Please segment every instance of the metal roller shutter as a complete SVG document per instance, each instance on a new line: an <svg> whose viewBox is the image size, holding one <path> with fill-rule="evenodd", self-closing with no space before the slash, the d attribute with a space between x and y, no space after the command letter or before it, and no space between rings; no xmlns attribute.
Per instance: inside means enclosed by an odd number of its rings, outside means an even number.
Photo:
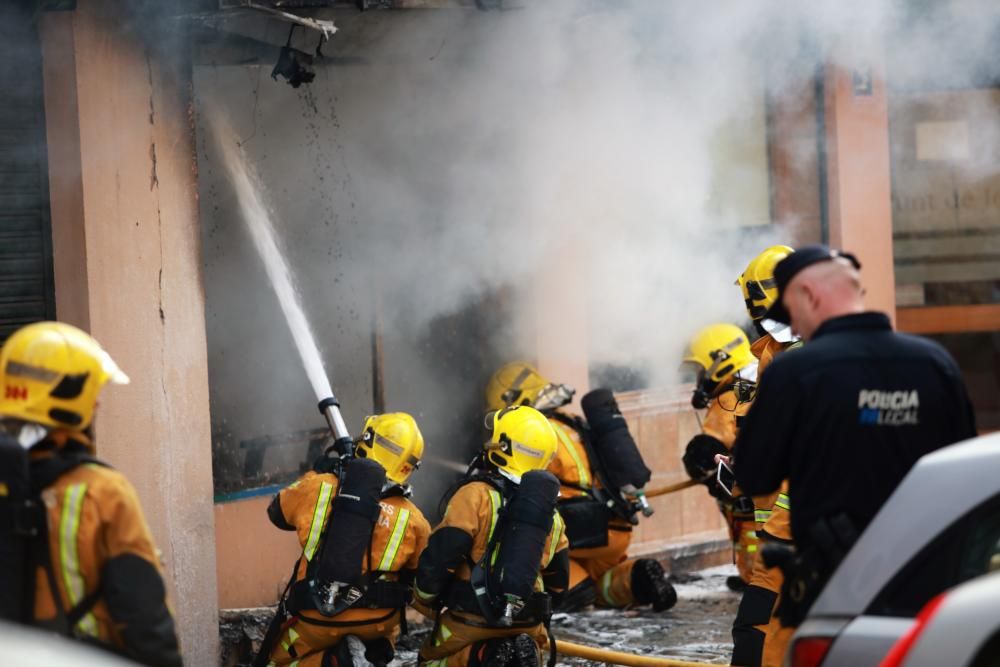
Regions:
<svg viewBox="0 0 1000 667"><path fill-rule="evenodd" d="M41 51L36 25L32 21L33 11L20 3L1 2L0 7L0 170L0 342L22 324L55 317L44 114Z"/></svg>

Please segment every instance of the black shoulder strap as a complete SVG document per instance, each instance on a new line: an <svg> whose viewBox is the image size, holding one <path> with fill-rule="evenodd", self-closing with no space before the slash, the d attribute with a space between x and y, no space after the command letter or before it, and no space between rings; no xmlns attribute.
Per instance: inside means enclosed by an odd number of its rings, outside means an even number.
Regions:
<svg viewBox="0 0 1000 667"><path fill-rule="evenodd" d="M594 477L600 482L602 494L597 488L581 489L590 493L599 500L605 503L611 501L610 507L612 511L628 520L633 514L620 497L618 492L610 486L603 469L601 460L594 451L590 436L589 429L580 417L572 416L557 411L550 414L554 419L573 428L578 434L582 443Z"/></svg>
<svg viewBox="0 0 1000 667"><path fill-rule="evenodd" d="M39 530L33 539L34 545L30 550L32 563L43 569L52 595L56 612L56 621L61 632L69 636L74 636L76 626L83 617L92 610L103 593L100 586L69 610L65 612L49 551L49 541L47 521L43 520L40 524ZM75 448L64 448L56 451L53 456L32 461L30 465L31 487L32 500L41 507L41 492L53 484L63 475L84 464L93 464L109 467L107 464L97 459L84 450Z"/></svg>
<svg viewBox="0 0 1000 667"><path fill-rule="evenodd" d="M53 456L32 461L30 467L32 493L39 496L42 491L52 485L63 475L84 464L92 464L104 467L111 467L106 463L99 460L88 453L74 449L58 450Z"/></svg>

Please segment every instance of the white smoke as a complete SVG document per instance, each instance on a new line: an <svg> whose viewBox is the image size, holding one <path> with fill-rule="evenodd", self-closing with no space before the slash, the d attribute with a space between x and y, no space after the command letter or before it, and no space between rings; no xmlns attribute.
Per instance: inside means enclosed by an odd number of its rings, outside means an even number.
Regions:
<svg viewBox="0 0 1000 667"><path fill-rule="evenodd" d="M884 57L895 85L918 87L926 81L972 81L991 52L998 10L987 0L941 2L932 7L888 0L823 2L524 0L521 9L499 12L456 10L333 14L341 29L328 45L314 83L298 91L267 77L270 59L248 66L198 66L195 95L227 113L263 183L307 307L351 427L371 406L370 310L378 292L384 322L387 408L413 411L445 455L468 437L455 415L477 410L484 380L500 360L533 354L540 329L585 342L591 369L609 363L638 369L654 386L670 386L687 337L712 321L743 321L746 316L735 280L752 256L773 242L819 241L818 220L778 217L772 207L768 116L775 105L803 100L807 122L788 159L792 171L815 171L818 163L814 102L816 78L829 63L863 72ZM206 262L215 386L240 386L240 402L215 390L212 414L234 421L241 411L251 415L239 437L297 427L306 414L319 423L301 378L281 363L290 349L273 323L275 307L261 286L224 185L211 169L217 156L203 140L202 218L206 231ZM589 321L566 320L558 299L538 309L534 298L556 280L584 297ZM252 368L233 360L251 344L258 363ZM233 328L258 332L252 340L232 340ZM253 307L228 300L234 290L254 299ZM799 197L819 201L816 179ZM975 164L987 176L997 172L991 159ZM265 373L269 384L259 395L255 378ZM285 409L308 399L304 410Z"/></svg>

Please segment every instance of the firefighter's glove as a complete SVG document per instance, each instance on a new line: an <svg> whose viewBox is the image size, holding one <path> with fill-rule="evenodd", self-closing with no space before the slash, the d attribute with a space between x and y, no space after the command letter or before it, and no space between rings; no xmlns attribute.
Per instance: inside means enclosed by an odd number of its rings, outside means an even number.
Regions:
<svg viewBox="0 0 1000 667"><path fill-rule="evenodd" d="M700 434L693 437L687 446L682 460L685 470L691 479L705 484L710 494L718 500L726 504L732 504L732 497L719 487L716 474L717 466L715 459L716 455L730 456L730 452L723 443L710 435Z"/></svg>
<svg viewBox="0 0 1000 667"><path fill-rule="evenodd" d="M705 482L714 478L717 466L714 456L719 455L729 456L730 452L719 440L711 436L703 434L698 434L691 439L686 448L682 461L687 474L693 479L700 482Z"/></svg>

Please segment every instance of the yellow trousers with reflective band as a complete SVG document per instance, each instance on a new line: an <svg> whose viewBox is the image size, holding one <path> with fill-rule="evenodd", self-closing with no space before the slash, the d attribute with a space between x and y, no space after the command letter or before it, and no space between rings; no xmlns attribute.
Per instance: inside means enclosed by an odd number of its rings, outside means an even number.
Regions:
<svg viewBox="0 0 1000 667"><path fill-rule="evenodd" d="M740 578L746 583L750 582L759 549L759 539L756 534L756 524L754 520L733 518L732 512L724 512L728 521L734 550L734 557Z"/></svg>
<svg viewBox="0 0 1000 667"><path fill-rule="evenodd" d="M631 575L635 560L626 560L626 555L631 539L631 532L613 529L608 531L608 542L606 546L587 549L570 550L570 590L588 578L593 580L596 588L596 604L602 607L621 608L634 603L631 585Z"/></svg>
<svg viewBox="0 0 1000 667"><path fill-rule="evenodd" d="M768 624L753 627L764 633L765 637L761 663L762 667L783 667L784 657L795 628L788 628L781 625L780 620L772 615ZM781 487L780 493L774 495L770 513L758 517L758 524L761 529L780 539L791 540L790 515L790 501L787 495L787 481ZM777 596L772 614L780 603L783 574L779 568L765 568L761 558L755 564L751 578L751 584L774 592Z"/></svg>
<svg viewBox="0 0 1000 667"><path fill-rule="evenodd" d="M435 633L425 641L421 648L418 660L421 667L466 667L470 661L473 644L483 640L515 636L523 633L533 637L538 647L540 661L543 649L547 647L547 638L544 627L540 624L526 628L499 629L478 627L465 623L462 619L468 619L475 623L483 623L482 617L446 611L442 614Z"/></svg>
<svg viewBox="0 0 1000 667"><path fill-rule="evenodd" d="M398 636L399 612L392 614L387 620L363 625L344 627L326 627L309 623L305 620L298 618L282 632L276 646L272 650L269 664L274 666L317 667L321 664L323 653L337 644L347 635L355 635L363 641L371 641L383 638L387 639L394 645ZM348 610L335 617L339 621L353 621L362 619L361 614L370 614L375 611L377 618L384 617L390 610ZM311 616L313 612L302 612ZM319 619L325 618L316 614Z"/></svg>

